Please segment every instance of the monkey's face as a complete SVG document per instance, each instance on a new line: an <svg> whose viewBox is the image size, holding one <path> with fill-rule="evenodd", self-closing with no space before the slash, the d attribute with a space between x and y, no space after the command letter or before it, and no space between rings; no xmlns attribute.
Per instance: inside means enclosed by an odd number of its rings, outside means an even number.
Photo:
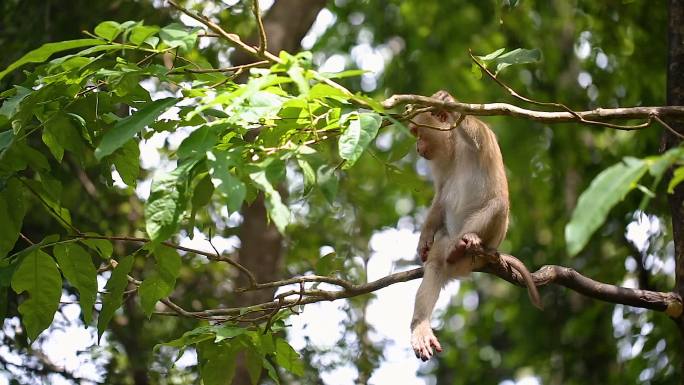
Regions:
<svg viewBox="0 0 684 385"><path fill-rule="evenodd" d="M417 119L408 126L412 135L416 137L416 149L418 154L427 160L431 160L436 156L439 149L443 147L448 139L448 135L447 131L440 131L439 129L435 129L435 123L440 124L433 119L423 123L422 119Z"/></svg>

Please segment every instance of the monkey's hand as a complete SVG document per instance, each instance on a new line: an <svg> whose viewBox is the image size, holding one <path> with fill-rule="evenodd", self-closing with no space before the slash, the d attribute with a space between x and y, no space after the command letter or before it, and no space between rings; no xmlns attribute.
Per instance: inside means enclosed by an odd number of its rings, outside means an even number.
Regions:
<svg viewBox="0 0 684 385"><path fill-rule="evenodd" d="M466 233L459 239L449 252L447 256L447 263L454 263L464 256L466 250L473 250L478 249L482 247L482 240L477 234L473 233Z"/></svg>
<svg viewBox="0 0 684 385"><path fill-rule="evenodd" d="M450 102L454 102L455 100L448 92L444 90L440 90L435 93L432 97L443 101ZM432 111L432 116L436 117L442 123L446 122L449 118L451 113L448 111L442 110Z"/></svg>
<svg viewBox="0 0 684 385"><path fill-rule="evenodd" d="M420 236L418 245L417 252L422 262L426 262L428 258L429 252L434 242L434 233L432 236L428 236L424 231Z"/></svg>
<svg viewBox="0 0 684 385"><path fill-rule="evenodd" d="M428 321L425 321L418 324L412 331L411 342L412 347L417 358L419 358L423 361L427 361L434 355L433 348L434 348L436 352L442 352L442 348L429 325Z"/></svg>

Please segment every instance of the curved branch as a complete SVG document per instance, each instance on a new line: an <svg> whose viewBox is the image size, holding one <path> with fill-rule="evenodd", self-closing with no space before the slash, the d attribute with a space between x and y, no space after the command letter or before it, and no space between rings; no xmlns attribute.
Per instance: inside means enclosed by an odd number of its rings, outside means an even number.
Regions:
<svg viewBox="0 0 684 385"><path fill-rule="evenodd" d="M507 103L492 103L480 104L445 101L420 95L402 94L396 94L382 102L383 107L388 109L407 104L415 104L426 106L437 107L441 109L463 113L470 115L489 116L501 116L499 115L518 117L536 121L552 123L567 122L586 123L582 120L609 119L629 119L659 117L684 117L684 106L665 106L613 108L609 109L599 108L593 110L568 112L567 111L553 112L526 109Z"/></svg>
<svg viewBox="0 0 684 385"><path fill-rule="evenodd" d="M683 305L682 298L674 292L662 292L629 288L603 283L584 276L572 268L555 265L545 265L531 275L537 287L552 284L566 287L588 297L608 302L664 312L673 318L682 315ZM522 276L516 271L510 268L500 259L492 259L491 253L481 255L488 259L486 265L479 271L495 275L521 287L526 287Z"/></svg>
<svg viewBox="0 0 684 385"><path fill-rule="evenodd" d="M679 317L683 311L682 299L677 293L634 289L599 282L584 276L570 268L553 265L548 265L531 274L537 287L552 284L563 286L589 297L611 303L621 304L664 312L671 317ZM275 300L241 308L227 308L190 312L192 316L210 317L218 320L222 317L248 313L272 311L293 306L348 298L370 293L394 284L423 277L423 267L411 270L395 273L365 284L354 284L348 281L330 278L324 282L334 283L344 288L340 290L300 289L278 296ZM494 250L473 252L468 256L478 260L476 265L481 263L482 267L475 271L495 275L518 286L525 287L524 278L502 259L500 254ZM280 287L287 284L307 282L323 282L320 276L303 276L288 280L259 284L264 288ZM284 298L288 295L296 295L298 298Z"/></svg>

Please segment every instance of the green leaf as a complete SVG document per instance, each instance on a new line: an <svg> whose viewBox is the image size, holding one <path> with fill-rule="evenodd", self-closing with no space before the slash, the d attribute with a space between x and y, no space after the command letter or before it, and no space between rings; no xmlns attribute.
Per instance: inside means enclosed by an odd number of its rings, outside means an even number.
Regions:
<svg viewBox="0 0 684 385"><path fill-rule="evenodd" d="M642 160L628 157L623 159L623 162L614 165L604 170L593 180L588 188L580 196L570 221L565 228L565 234L568 254L573 256L580 252L592 235L604 222L609 211L619 202L623 200L627 193L636 187L638 182L648 169L648 164Z"/></svg>
<svg viewBox="0 0 684 385"><path fill-rule="evenodd" d="M137 140L130 140L125 144L112 155L112 161L122 179L128 186L135 187L140 173L140 152Z"/></svg>
<svg viewBox="0 0 684 385"><path fill-rule="evenodd" d="M52 54L63 51L82 47L100 45L106 44L104 41L96 39L78 39L52 43L47 43L36 49L29 52L0 72L0 80L14 70L28 63L40 63L46 61Z"/></svg>
<svg viewBox="0 0 684 385"><path fill-rule="evenodd" d="M182 142L177 151L177 155L179 159L182 159L190 157L202 157L206 156L206 152L212 148L218 142L218 135L215 127L204 125L194 131Z"/></svg>
<svg viewBox="0 0 684 385"><path fill-rule="evenodd" d="M197 344L197 351L201 377L204 385L231 385L235 373L237 349L231 345L223 344L216 344L209 341L205 341Z"/></svg>
<svg viewBox="0 0 684 385"><path fill-rule="evenodd" d="M371 113L358 113L358 119L353 119L349 121L349 125L340 137L338 142L339 154L343 159L348 160L345 164L344 168L350 168L355 163L377 134L382 120L379 114Z"/></svg>
<svg viewBox="0 0 684 385"><path fill-rule="evenodd" d="M54 246L54 254L65 277L79 292L79 300L86 326L91 323L93 309L97 293L97 272L91 258L90 254L79 246L73 243L67 244L59 244Z"/></svg>
<svg viewBox="0 0 684 385"><path fill-rule="evenodd" d="M182 52L186 52L190 50L195 46L197 38L197 32L189 32L186 26L177 23L173 23L160 30L159 35L163 42L170 47L179 47Z"/></svg>
<svg viewBox="0 0 684 385"><path fill-rule="evenodd" d="M262 170L250 174L250 177L261 190L265 192L266 200L265 205L268 212L269 216L280 232L284 233L287 225L289 224L291 215L287 206L283 204L279 193L272 185L267 176L267 170Z"/></svg>
<svg viewBox="0 0 684 385"><path fill-rule="evenodd" d="M370 72L370 71L358 69L353 69L355 70L346 70L341 72L331 73L321 73L321 75L329 79L335 79L360 76L364 74Z"/></svg>
<svg viewBox="0 0 684 385"><path fill-rule="evenodd" d="M264 358L258 351L250 346L246 350L246 368L252 385L257 385L261 376L261 373L263 369L262 362Z"/></svg>
<svg viewBox="0 0 684 385"><path fill-rule="evenodd" d="M269 377L272 380L278 385L280 385L280 379L277 371L269 361L264 358L262 362L263 368L265 368Z"/></svg>
<svg viewBox="0 0 684 385"><path fill-rule="evenodd" d="M57 160L61 162L63 155L64 149L68 149L79 159L83 158L85 148L79 130L74 124L71 118L65 113L58 112L54 115L49 117L44 123L44 128L42 134L43 141Z"/></svg>
<svg viewBox="0 0 684 385"><path fill-rule="evenodd" d="M115 21L104 21L99 24L95 27L94 32L97 36L101 37L109 41L115 40L118 35L123 31L121 24Z"/></svg>
<svg viewBox="0 0 684 385"><path fill-rule="evenodd" d="M230 161L223 152L216 152L216 159L209 161L209 172L212 177L212 181L218 192L227 199L227 205L229 213L235 212L239 210L246 196L246 186L239 178L235 177L229 169L231 165Z"/></svg>
<svg viewBox="0 0 684 385"><path fill-rule="evenodd" d="M484 56L475 56L482 61L486 61L484 62L490 61L500 56L505 50L505 48L501 48Z"/></svg>
<svg viewBox="0 0 684 385"><path fill-rule="evenodd" d="M541 51L538 49L533 49L531 50L518 48L497 57L494 61L497 65L495 73L499 72L505 68L511 65L518 64L535 63L541 61Z"/></svg>
<svg viewBox="0 0 684 385"><path fill-rule="evenodd" d="M173 171L169 173L163 173L155 176L152 183L150 196L145 204L144 211L146 226L146 230L151 239L155 242L163 241L172 235L177 229L180 217L184 211L187 204L186 190L189 172L196 162L187 162L181 165Z"/></svg>
<svg viewBox="0 0 684 385"><path fill-rule="evenodd" d="M684 182L684 166L682 166L675 170L671 179L668 185L668 189L667 190L668 194L673 194L674 192L674 188L679 184L683 182ZM0 252L0 256L2 255Z"/></svg>
<svg viewBox="0 0 684 385"><path fill-rule="evenodd" d="M214 190L214 186L209 175L208 174L199 180L192 193L191 202L191 211L189 228L193 228L195 223L195 218L198 211L203 207L209 204L213 195ZM192 232L188 235L192 238Z"/></svg>
<svg viewBox="0 0 684 385"><path fill-rule="evenodd" d="M145 41L148 38L154 34L159 31L159 27L155 26L138 25L131 30L128 40L135 45L142 45Z"/></svg>
<svg viewBox="0 0 684 385"><path fill-rule="evenodd" d="M288 371L298 376L302 376L304 373L304 366L298 353L289 345L287 341L279 337L276 341L276 351L275 355L276 361L279 365Z"/></svg>
<svg viewBox="0 0 684 385"><path fill-rule="evenodd" d="M309 100L325 98L333 99L344 103L348 103L350 97L342 91L329 85L322 83L317 83L310 89L307 96Z"/></svg>
<svg viewBox="0 0 684 385"><path fill-rule="evenodd" d="M178 102L178 98L164 98L147 103L145 106L132 115L118 121L113 128L106 132L100 144L95 151L95 157L99 160L108 155L109 155L122 146L146 126L154 122L159 115Z"/></svg>
<svg viewBox="0 0 684 385"><path fill-rule="evenodd" d="M19 236L23 221L24 216L26 212L26 206L21 183L17 179L13 178L8 181L4 189L0 191L0 221L2 224L0 227L0 260L4 258L13 248Z"/></svg>
<svg viewBox="0 0 684 385"><path fill-rule="evenodd" d="M187 346L196 344L203 341L212 340L215 338L215 332L216 326L208 325L204 325L184 333L182 336L174 340L162 343L155 346L155 350L160 346L167 346L177 348L183 348Z"/></svg>
<svg viewBox="0 0 684 385"><path fill-rule="evenodd" d="M40 202L46 207L46 211L57 220L58 223L66 229L71 230L71 217L70 212L67 208L63 207L55 195L55 190L50 188L45 182L42 183L36 180L25 180L24 183L28 185L34 193L40 197Z"/></svg>
<svg viewBox="0 0 684 385"><path fill-rule="evenodd" d="M308 79L306 79L304 75L304 71L301 67L297 66L291 66L287 71L288 74L293 81L294 81L298 88L300 94L306 95L309 91L310 87L309 86Z"/></svg>
<svg viewBox="0 0 684 385"><path fill-rule="evenodd" d="M216 343L242 335L246 333L246 329L232 325L226 324L227 325L217 326L214 331L216 336L214 342Z"/></svg>
<svg viewBox="0 0 684 385"><path fill-rule="evenodd" d="M303 156L297 156L297 162L301 169L304 179L304 194L307 194L316 184L316 173L311 166Z"/></svg>
<svg viewBox="0 0 684 385"><path fill-rule="evenodd" d="M81 239L82 243L94 250L97 251L101 258L105 259L109 259L113 252L113 247L110 241L106 239ZM95 233L89 232L84 235L95 236L99 235Z"/></svg>
<svg viewBox="0 0 684 385"><path fill-rule="evenodd" d="M29 297L19 305L18 310L22 317L22 321L26 328L28 337L34 342L37 336L51 324L55 313L58 308L61 293L62 281L61 276L53 259L43 251L36 249L30 253L23 259L13 275L11 286L16 293L20 294L26 291Z"/></svg>
<svg viewBox="0 0 684 385"><path fill-rule="evenodd" d="M335 173L335 168L328 165L322 165L317 171L317 178L319 187L324 196L329 203L333 204L336 198L338 190L339 181Z"/></svg>
<svg viewBox="0 0 684 385"><path fill-rule="evenodd" d="M181 265L181 259L177 252L171 248L160 246L154 252L156 260L155 272L149 277L144 280L138 290L142 307L148 318L150 318L156 304L159 300L168 296L174 289Z"/></svg>
<svg viewBox="0 0 684 385"><path fill-rule="evenodd" d="M22 101L33 92L32 90L24 87L18 86L13 86L16 91L14 95L5 99L0 108L0 126L2 126L19 111L20 106ZM12 132L11 130L5 132Z"/></svg>
<svg viewBox="0 0 684 385"><path fill-rule="evenodd" d="M119 261L117 265L113 270L111 275L105 287L106 293L102 298L102 308L99 315L97 324L98 334L98 342L112 318L115 312L123 303L123 294L128 282L127 276L133 265L134 259L134 255L128 255Z"/></svg>

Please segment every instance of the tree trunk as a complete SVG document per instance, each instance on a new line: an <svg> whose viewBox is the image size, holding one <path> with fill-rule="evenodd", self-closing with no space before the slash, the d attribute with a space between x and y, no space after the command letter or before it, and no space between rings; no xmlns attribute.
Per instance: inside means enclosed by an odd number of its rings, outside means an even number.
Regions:
<svg viewBox="0 0 684 385"><path fill-rule="evenodd" d="M282 237L272 223L267 222L264 194L260 194L254 202L243 210L244 220L240 232L241 246L239 254L240 262L248 269L254 273L260 282L276 280L280 276L283 253ZM280 0L275 2L263 19L267 40L267 47L269 51L277 55L281 50L292 52L299 50L301 40L311 27L318 14L325 4L326 0ZM244 293L237 297L237 306L267 301L273 298L274 289L249 292ZM233 385L250 385L251 383L243 362L244 358L240 357L235 377L233 381ZM231 59L232 65L242 65L255 61L254 57L245 54L241 51L237 51ZM245 41L254 45L258 44L258 35L254 34ZM281 194L286 190L281 188Z"/></svg>
<svg viewBox="0 0 684 385"><path fill-rule="evenodd" d="M684 105L684 0L669 0L668 38L667 105ZM684 297L684 183L680 183L675 189L674 193L667 195L671 211L676 267L676 277L675 292ZM663 150L673 148L681 144L681 139L666 129L662 137ZM680 332L680 352L684 353L684 317L680 316L676 319ZM684 134L684 122L680 121L670 120L669 125L678 132ZM684 362L680 362L680 383L684 384ZM672 177L671 169L665 179L666 185Z"/></svg>

